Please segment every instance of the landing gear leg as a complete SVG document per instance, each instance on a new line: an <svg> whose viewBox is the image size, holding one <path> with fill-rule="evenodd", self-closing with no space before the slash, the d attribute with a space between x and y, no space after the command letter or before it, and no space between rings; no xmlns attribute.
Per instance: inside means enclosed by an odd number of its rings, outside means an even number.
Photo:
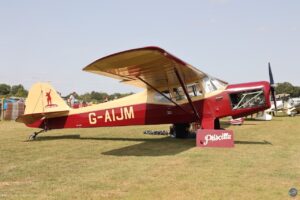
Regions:
<svg viewBox="0 0 300 200"><path fill-rule="evenodd" d="M45 132L49 130L50 130L48 126L48 120L46 119L44 120L43 129L37 132L35 132L29 136L28 140L31 141L35 140L38 134L43 133L41 132Z"/></svg>
<svg viewBox="0 0 300 200"><path fill-rule="evenodd" d="M43 133L41 132L46 132L46 129L43 129L37 132L35 132L29 136L28 140L31 141L35 140L38 134Z"/></svg>

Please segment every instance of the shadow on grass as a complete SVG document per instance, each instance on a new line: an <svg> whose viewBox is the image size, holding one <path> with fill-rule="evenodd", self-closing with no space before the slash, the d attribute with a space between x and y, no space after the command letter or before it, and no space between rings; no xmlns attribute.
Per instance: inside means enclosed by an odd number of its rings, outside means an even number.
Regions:
<svg viewBox="0 0 300 200"><path fill-rule="evenodd" d="M123 156L158 156L175 155L185 151L191 148L195 147L195 140L193 139L177 139L166 137L167 138L153 139L145 139L144 142L120 148L105 152L101 153L104 155Z"/></svg>
<svg viewBox="0 0 300 200"><path fill-rule="evenodd" d="M272 143L268 141L264 140L265 141L234 141L234 144L248 144L263 145L272 145Z"/></svg>
<svg viewBox="0 0 300 200"><path fill-rule="evenodd" d="M221 128L226 129L233 126L244 126L247 125L245 126L250 125L258 125L255 123L244 123L240 125L233 125L229 123L231 122L222 122L220 123L221 127ZM258 120L254 120L252 121L256 121Z"/></svg>
<svg viewBox="0 0 300 200"><path fill-rule="evenodd" d="M140 142L140 143L112 150L106 152L102 152L103 155L124 156L158 156L175 155L191 148L195 147L195 138L183 139L175 139L170 137L156 138L124 138L116 137L118 138L112 137L81 137L77 134L75 135L49 136L38 136L34 142L50 140L58 140L71 139L86 140L109 141L125 141Z"/></svg>
<svg viewBox="0 0 300 200"><path fill-rule="evenodd" d="M242 126L255 125L259 125L256 123L244 123L240 125L233 125L229 123L231 122L220 122L221 127L225 129L233 126ZM254 121L252 122L257 121L261 121L259 120L255 120L249 119L251 120L244 120L247 121Z"/></svg>
<svg viewBox="0 0 300 200"><path fill-rule="evenodd" d="M100 153L104 155L121 156L160 156L175 155L185 151L194 147L195 147L195 138L181 139L175 139L170 137L156 138L131 138L109 137L80 137L80 134L73 135L51 136L39 136L36 141L58 140L71 139L85 140L108 141L126 141L139 142L141 143L131 145L108 151ZM268 141L264 140L265 141L233 141L237 145L272 145L272 143Z"/></svg>
<svg viewBox="0 0 300 200"><path fill-rule="evenodd" d="M276 115L272 118L288 118L292 116L290 116L286 114L287 115ZM281 119L280 121L282 121ZM294 117L295 117L295 116L294 115Z"/></svg>
<svg viewBox="0 0 300 200"><path fill-rule="evenodd" d="M45 141L52 140L57 140L72 139L81 139L80 135L78 134L75 135L75 134L71 135L67 135L53 136L44 136L40 135L36 137L36 139L31 142Z"/></svg>
<svg viewBox="0 0 300 200"><path fill-rule="evenodd" d="M265 121L267 120L263 120L252 118L246 118L243 120L248 121Z"/></svg>
<svg viewBox="0 0 300 200"><path fill-rule="evenodd" d="M224 128L225 129L231 126L232 125L228 122L222 121L220 123L221 128Z"/></svg>

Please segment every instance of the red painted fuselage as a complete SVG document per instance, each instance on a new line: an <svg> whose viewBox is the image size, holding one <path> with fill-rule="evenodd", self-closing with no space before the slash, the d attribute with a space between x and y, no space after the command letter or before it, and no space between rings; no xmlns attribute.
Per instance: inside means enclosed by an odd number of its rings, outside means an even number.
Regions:
<svg viewBox="0 0 300 200"><path fill-rule="evenodd" d="M38 120L31 124L26 125L30 127L53 129L72 128L104 127L117 126L140 125L165 124L188 123L199 122L199 120L193 111L192 107L188 102L180 104L181 108L178 106L169 104L143 103L136 103L132 100L131 104L124 106L120 106L116 105L107 109L104 109L84 111L78 113ZM199 115L201 126L206 129L214 129L214 120L217 119L228 116L232 116L233 118L245 116L264 110L270 107L270 84L267 82L261 81L263 82L257 82L229 85L225 89L216 95L198 100L192 100L195 107ZM261 102L257 104L246 106L239 105L239 103L234 101L238 97L240 101L245 92L258 91L262 91L263 99L260 97ZM244 101L245 105L250 102Z"/></svg>

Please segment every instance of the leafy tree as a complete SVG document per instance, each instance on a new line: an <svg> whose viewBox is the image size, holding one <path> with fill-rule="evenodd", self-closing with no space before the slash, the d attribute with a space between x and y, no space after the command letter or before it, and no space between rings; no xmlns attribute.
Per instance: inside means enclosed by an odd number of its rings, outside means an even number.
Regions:
<svg viewBox="0 0 300 200"><path fill-rule="evenodd" d="M132 92L130 93L114 93L110 95L104 92L99 92L93 91L89 93L88 92L83 94L84 95L79 95L75 92L73 92L63 98L67 99L69 98L71 94L77 99L82 101L89 102L99 103L104 102L107 100L112 100L124 97L133 94ZM22 84L15 85L11 86L6 84L0 84L0 96L6 97L10 96L23 97L27 97L28 93L28 92L24 87Z"/></svg>
<svg viewBox="0 0 300 200"><path fill-rule="evenodd" d="M90 93L85 93L82 95L78 96L78 99L82 101L88 102L92 102L92 99Z"/></svg>
<svg viewBox="0 0 300 200"><path fill-rule="evenodd" d="M133 94L134 93L123 93L125 94L119 93L114 93L110 95L104 92L97 92L93 91L90 93L84 93L83 95L79 95L78 98L79 100L87 102L95 102L93 103L105 102L107 100L112 100L120 98Z"/></svg>
<svg viewBox="0 0 300 200"><path fill-rule="evenodd" d="M107 93L99 92L92 91L91 94L91 96L92 100L96 100L98 102L103 102L109 95Z"/></svg>
<svg viewBox="0 0 300 200"><path fill-rule="evenodd" d="M15 95L17 97L27 97L28 95L28 91L23 88L24 89L20 88L19 88Z"/></svg>
<svg viewBox="0 0 300 200"><path fill-rule="evenodd" d="M299 86L295 86L297 87L294 87L294 90L292 94L292 97L300 97L300 87Z"/></svg>
<svg viewBox="0 0 300 200"><path fill-rule="evenodd" d="M108 99L111 100L113 100L121 97L121 94L119 93L116 93L109 95Z"/></svg>
<svg viewBox="0 0 300 200"><path fill-rule="evenodd" d="M11 88L11 92L9 93L13 96L22 97L26 97L28 95L28 91L23 87L24 86L20 84L18 85L13 85Z"/></svg>
<svg viewBox="0 0 300 200"><path fill-rule="evenodd" d="M22 88L23 89L25 88L20 84L18 85L13 85L11 88L11 92L9 92L13 95L17 95L15 94L19 91L18 90Z"/></svg>
<svg viewBox="0 0 300 200"><path fill-rule="evenodd" d="M79 99L79 95L75 92L73 92L69 94L64 98L68 98L72 95L76 98L74 99Z"/></svg>
<svg viewBox="0 0 300 200"><path fill-rule="evenodd" d="M8 95L10 93L11 89L11 87L9 85L5 84L0 84L0 95Z"/></svg>
<svg viewBox="0 0 300 200"><path fill-rule="evenodd" d="M277 86L275 90L277 94L287 93L288 94L292 94L294 89L292 84L287 82L283 82L285 83L278 83Z"/></svg>
<svg viewBox="0 0 300 200"><path fill-rule="evenodd" d="M296 86L294 86L290 83L289 82L285 82L283 83L278 83L275 89L276 93L279 94L286 93L291 95L291 97L299 97L300 95L300 87Z"/></svg>

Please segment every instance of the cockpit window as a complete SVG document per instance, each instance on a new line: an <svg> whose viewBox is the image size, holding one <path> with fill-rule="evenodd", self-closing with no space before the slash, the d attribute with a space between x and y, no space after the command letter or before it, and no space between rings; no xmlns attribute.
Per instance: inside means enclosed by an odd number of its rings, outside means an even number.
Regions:
<svg viewBox="0 0 300 200"><path fill-rule="evenodd" d="M246 108L250 108L262 106L265 104L265 100L264 96L263 89L258 89L260 90L256 90L244 91L230 94L231 103L232 107L233 110Z"/></svg>
<svg viewBox="0 0 300 200"><path fill-rule="evenodd" d="M173 91L175 94L176 101L177 101L181 100L186 99L185 93L184 92L182 88L183 87L177 87L179 88L174 88Z"/></svg>
<svg viewBox="0 0 300 200"><path fill-rule="evenodd" d="M213 78L211 78L212 83L214 84L217 89L220 89L226 87L226 84L223 82L217 79Z"/></svg>
<svg viewBox="0 0 300 200"><path fill-rule="evenodd" d="M187 98L184 91L182 87L178 87L168 90L162 91L163 94L169 98L175 101L177 101L186 100ZM190 98L197 97L199 97L203 95L203 90L201 85L198 81L191 84L189 84L186 86L188 94ZM170 101L170 100L166 98L161 94L157 92L155 93L154 94L154 100L157 102L165 103L169 103Z"/></svg>
<svg viewBox="0 0 300 200"><path fill-rule="evenodd" d="M203 95L202 94L202 91L198 83L194 83L196 84L189 85L187 86L187 90L190 97L194 97Z"/></svg>
<svg viewBox="0 0 300 200"><path fill-rule="evenodd" d="M205 90L205 92L208 92L206 93L212 92L216 90L224 88L226 85L226 84L212 77L211 77L208 76L203 78L203 86Z"/></svg>
<svg viewBox="0 0 300 200"><path fill-rule="evenodd" d="M170 101L162 95L159 93L155 93L154 96L154 100L158 102L165 103L170 103ZM171 96L168 90L164 91L162 91L163 94L169 98L171 98Z"/></svg>
<svg viewBox="0 0 300 200"><path fill-rule="evenodd" d="M202 91L200 84L197 82L195 82L195 83L187 85L187 90L188 94L191 98L195 97L200 96L203 94ZM177 101L178 101L182 100L187 99L187 98L184 91L182 87L176 87L178 88L173 88L174 99Z"/></svg>

